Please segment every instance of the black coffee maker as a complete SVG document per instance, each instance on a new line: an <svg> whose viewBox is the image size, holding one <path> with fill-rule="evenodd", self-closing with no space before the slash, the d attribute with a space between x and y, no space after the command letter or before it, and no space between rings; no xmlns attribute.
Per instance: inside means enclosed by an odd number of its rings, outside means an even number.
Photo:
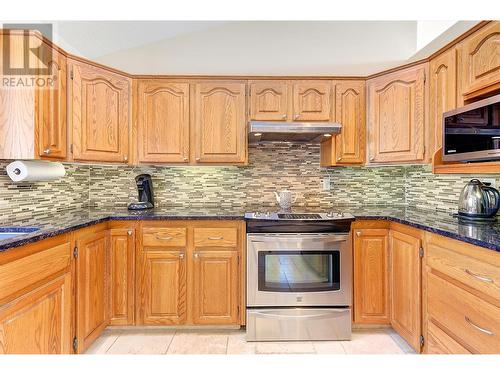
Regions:
<svg viewBox="0 0 500 375"><path fill-rule="evenodd" d="M130 203L128 206L128 210L141 210L153 208L154 206L153 187L151 175L147 174L142 174L135 177L138 193L139 202Z"/></svg>

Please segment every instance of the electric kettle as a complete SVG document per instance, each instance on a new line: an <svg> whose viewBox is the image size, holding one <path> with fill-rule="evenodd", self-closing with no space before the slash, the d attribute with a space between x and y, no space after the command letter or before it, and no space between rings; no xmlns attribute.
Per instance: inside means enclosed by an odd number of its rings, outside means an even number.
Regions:
<svg viewBox="0 0 500 375"><path fill-rule="evenodd" d="M500 207L500 194L498 190L483 183L477 179L473 179L465 185L460 195L458 215L465 218L472 219L483 219L494 218Z"/></svg>

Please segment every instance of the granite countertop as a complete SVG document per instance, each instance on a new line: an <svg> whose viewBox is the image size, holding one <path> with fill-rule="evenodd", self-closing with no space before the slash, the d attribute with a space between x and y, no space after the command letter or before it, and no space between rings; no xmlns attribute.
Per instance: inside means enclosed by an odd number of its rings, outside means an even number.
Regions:
<svg viewBox="0 0 500 375"><path fill-rule="evenodd" d="M235 208L215 207L161 208L152 210L135 212L124 209L102 209L92 208L63 211L48 215L38 214L26 219L13 222L0 222L0 232L11 227L33 227L38 229L30 233L20 235L12 238L0 240L0 252L98 223L113 220L200 220L204 219L219 220L244 220L244 213L256 211L255 207L248 206ZM329 207L296 207L293 212L318 212L332 210L352 213L357 219L387 220L405 224L489 249L500 252L500 222L480 224L461 222L450 213L432 210L423 210L412 207L376 206L331 206ZM277 207L269 207L269 211L275 211ZM267 211L260 206L260 211Z"/></svg>

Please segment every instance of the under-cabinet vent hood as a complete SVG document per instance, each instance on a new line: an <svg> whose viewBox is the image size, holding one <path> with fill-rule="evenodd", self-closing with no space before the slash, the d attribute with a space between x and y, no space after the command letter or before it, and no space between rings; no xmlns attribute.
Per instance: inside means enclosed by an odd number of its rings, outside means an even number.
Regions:
<svg viewBox="0 0 500 375"><path fill-rule="evenodd" d="M300 143L318 143L326 138L340 133L342 125L337 123L324 123L302 122L276 122L250 121L249 126L249 143L281 142Z"/></svg>

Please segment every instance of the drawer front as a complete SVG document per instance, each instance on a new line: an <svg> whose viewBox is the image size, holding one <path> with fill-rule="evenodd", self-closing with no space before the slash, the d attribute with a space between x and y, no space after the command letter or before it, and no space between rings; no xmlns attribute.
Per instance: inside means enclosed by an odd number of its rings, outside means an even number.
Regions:
<svg viewBox="0 0 500 375"><path fill-rule="evenodd" d="M463 283L500 301L500 264L494 265L479 259L456 252L437 243L430 242L428 246L427 265L434 269L455 279Z"/></svg>
<svg viewBox="0 0 500 375"><path fill-rule="evenodd" d="M438 327L431 322L430 321L428 326L427 343L427 354L470 354L470 352L449 336L443 331Z"/></svg>
<svg viewBox="0 0 500 375"><path fill-rule="evenodd" d="M187 228L161 227L151 227L149 228L143 228L142 233L142 242L143 246L160 247L185 247L187 242L186 238L187 234Z"/></svg>
<svg viewBox="0 0 500 375"><path fill-rule="evenodd" d="M195 247L236 247L237 243L238 229L236 228L194 228L194 243Z"/></svg>
<svg viewBox="0 0 500 375"><path fill-rule="evenodd" d="M69 268L71 260L71 246L69 241L61 244L2 265L0 267L0 302L7 297L62 271Z"/></svg>
<svg viewBox="0 0 500 375"><path fill-rule="evenodd" d="M429 272L428 277L428 314L431 321L435 320L448 332L459 340L461 344L468 348L473 352L482 353L500 353L500 308L488 303L468 292Z"/></svg>

